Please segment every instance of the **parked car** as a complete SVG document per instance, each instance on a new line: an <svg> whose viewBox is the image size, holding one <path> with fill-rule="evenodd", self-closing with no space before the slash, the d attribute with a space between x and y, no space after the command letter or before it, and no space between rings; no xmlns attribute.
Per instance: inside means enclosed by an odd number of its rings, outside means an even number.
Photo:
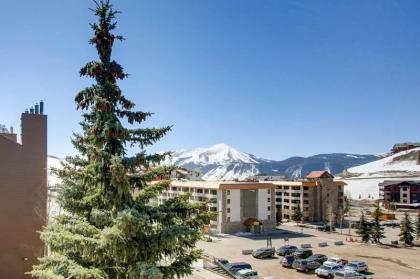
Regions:
<svg viewBox="0 0 420 279"><path fill-rule="evenodd" d="M335 273L343 268L341 264L336 263L328 261L325 261L323 265L315 270L315 274L319 277L328 278L334 278L334 275Z"/></svg>
<svg viewBox="0 0 420 279"><path fill-rule="evenodd" d="M222 258L218 258L217 261L223 265L226 266L227 263L228 265L229 261L226 259Z"/></svg>
<svg viewBox="0 0 420 279"><path fill-rule="evenodd" d="M275 249L273 248L262 248L255 250L252 254L252 256L255 258L261 259L266 258L270 258L274 256L275 254Z"/></svg>
<svg viewBox="0 0 420 279"><path fill-rule="evenodd" d="M258 273L256 271L249 269L241 269L243 270L239 270L235 275L235 278L240 279L258 279Z"/></svg>
<svg viewBox="0 0 420 279"><path fill-rule="evenodd" d="M316 261L320 263L321 265L326 261L328 260L327 256L322 254L314 254L308 258L306 259L309 261Z"/></svg>
<svg viewBox="0 0 420 279"><path fill-rule="evenodd" d="M281 263L283 267L292 267L294 260L295 262L295 257L292 255L287 255L282 259Z"/></svg>
<svg viewBox="0 0 420 279"><path fill-rule="evenodd" d="M334 273L334 278L341 279L367 279L366 275L361 274L353 270L349 270L343 269L345 270L340 270Z"/></svg>
<svg viewBox="0 0 420 279"><path fill-rule="evenodd" d="M227 263L225 266L230 272L234 274L240 270L247 269L252 269L251 265L245 262L239 262L235 263Z"/></svg>
<svg viewBox="0 0 420 279"><path fill-rule="evenodd" d="M345 266L346 269L350 269L355 271L358 272L367 272L368 270L368 266L365 262L361 261L353 261L349 263Z"/></svg>
<svg viewBox="0 0 420 279"><path fill-rule="evenodd" d="M313 253L311 249L303 248L299 249L298 249L293 253L293 257L294 256L297 258L301 259L305 259L313 255Z"/></svg>
<svg viewBox="0 0 420 279"><path fill-rule="evenodd" d="M329 262L333 262L339 264L343 266L347 264L348 264L348 260L343 259L337 256L333 256L328 259Z"/></svg>
<svg viewBox="0 0 420 279"><path fill-rule="evenodd" d="M308 272L316 269L321 266L321 263L320 263L316 261L310 261L307 259L297 259L293 262L292 267L295 269L299 271Z"/></svg>
<svg viewBox="0 0 420 279"><path fill-rule="evenodd" d="M283 256L293 254L298 248L298 247L291 245L283 245L285 246L281 246L277 251L277 253L279 256Z"/></svg>

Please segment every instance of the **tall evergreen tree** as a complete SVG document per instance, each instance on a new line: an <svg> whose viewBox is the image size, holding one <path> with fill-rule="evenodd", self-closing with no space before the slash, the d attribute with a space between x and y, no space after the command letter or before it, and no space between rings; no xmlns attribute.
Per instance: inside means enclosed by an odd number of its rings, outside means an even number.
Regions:
<svg viewBox="0 0 420 279"><path fill-rule="evenodd" d="M400 227L400 231L399 235L400 237L400 241L404 242L407 245L411 245L413 242L414 238L413 233L414 235L414 229L411 222L409 214L406 211L404 215L404 220L401 222Z"/></svg>
<svg viewBox="0 0 420 279"><path fill-rule="evenodd" d="M364 213L362 212L358 226L356 233L361 237L363 242L369 242L370 238L370 226L366 220L365 217Z"/></svg>
<svg viewBox="0 0 420 279"><path fill-rule="evenodd" d="M371 228L371 239L373 243L380 243L381 241L381 239L385 238L384 229L381 225L380 223L380 219L382 215L382 212L378 203L376 206L374 213L374 222Z"/></svg>
<svg viewBox="0 0 420 279"><path fill-rule="evenodd" d="M293 214L292 216L292 220L296 222L297 223L301 222L303 219L303 215L300 205L300 203L298 203L296 209L295 209Z"/></svg>
<svg viewBox="0 0 420 279"><path fill-rule="evenodd" d="M116 82L128 77L121 66L111 58L114 41L123 40L122 36L113 35L112 31L116 28L115 16L119 13L113 9L108 0L95 1L96 6L93 10L99 21L90 25L95 33L90 41L96 48L99 55L99 61L88 62L80 71L80 75L95 79L95 84L79 92L75 99L78 109L83 110L83 118L81 123L82 133L74 135L72 141L80 155L67 158L62 171L57 171L63 183L58 200L65 212L53 220L42 232L42 238L48 246L50 251L49 255L40 260L40 264L34 267L32 274L41 279L83 278L88 279L138 279L173 278L191 273L191 264L200 257L201 251L195 248L196 242L200 239L202 226L209 221L209 214L202 210L205 205L200 203L190 204L187 196L176 197L159 204L154 201L157 195L169 187L170 181L164 180L154 183L158 178L167 177L173 168L159 166L159 162L169 154L147 154L145 148L159 140L169 131L170 127L156 128L124 127L123 122L132 125L141 124L151 113L133 110L134 104L124 96ZM133 150L140 149L140 152L132 156L127 155L127 146L131 146Z"/></svg>

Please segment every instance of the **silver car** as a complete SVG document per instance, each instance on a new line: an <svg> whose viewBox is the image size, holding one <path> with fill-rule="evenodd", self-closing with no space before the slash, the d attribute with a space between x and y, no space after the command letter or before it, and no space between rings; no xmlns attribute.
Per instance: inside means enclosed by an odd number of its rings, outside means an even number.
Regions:
<svg viewBox="0 0 420 279"><path fill-rule="evenodd" d="M368 270L368 266L365 262L361 261L353 261L351 262L345 266L346 269L350 269L353 270L357 272L367 272Z"/></svg>

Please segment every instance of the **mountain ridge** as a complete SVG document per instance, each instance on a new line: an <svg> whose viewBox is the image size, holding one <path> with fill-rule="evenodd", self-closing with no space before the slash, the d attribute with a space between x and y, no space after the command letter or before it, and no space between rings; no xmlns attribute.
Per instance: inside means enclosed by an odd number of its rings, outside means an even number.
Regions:
<svg viewBox="0 0 420 279"><path fill-rule="evenodd" d="M375 155L368 155L341 153L319 154L307 157L295 156L280 161L261 158L251 154L240 151L226 144L217 144L207 148L195 148L188 150L185 149L174 152L171 157L166 160L163 164L170 164L201 172L203 180L222 180L245 179L251 176L260 174L269 175L286 175L288 179L296 179L301 178L313 170L327 170L334 174L340 173L346 169L371 162L380 158Z"/></svg>

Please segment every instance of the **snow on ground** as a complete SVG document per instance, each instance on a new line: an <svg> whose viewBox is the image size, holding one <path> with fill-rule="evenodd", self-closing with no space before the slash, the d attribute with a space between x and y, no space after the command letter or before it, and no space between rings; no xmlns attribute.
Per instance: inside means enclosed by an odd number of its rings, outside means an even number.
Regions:
<svg viewBox="0 0 420 279"><path fill-rule="evenodd" d="M363 177L374 176L378 176L379 172L383 177L388 172L390 177L394 172L401 173L420 172L420 165L417 165L416 154L420 152L420 148L416 148L407 151L403 151L370 163L348 169L347 172L354 174L362 174Z"/></svg>
<svg viewBox="0 0 420 279"><path fill-rule="evenodd" d="M420 152L420 148L416 148L407 151L403 151L381 159L359 166L348 169L344 178L336 178L348 184L345 187L345 191L350 193L351 197L354 199L366 199L370 196L374 199L379 199L379 184L385 180L420 180L420 165L417 164L417 156Z"/></svg>
<svg viewBox="0 0 420 279"><path fill-rule="evenodd" d="M347 184L344 189L345 193L350 193L351 199L368 199L369 195L370 195L372 199L379 199L379 184L385 180L420 180L420 176L418 177L409 177L411 178L403 177L381 178L376 178L354 179L346 179L336 178L340 181L344 181Z"/></svg>
<svg viewBox="0 0 420 279"><path fill-rule="evenodd" d="M217 144L207 148L197 148L189 150L183 150L175 152L170 160L165 163L180 165L194 164L207 165L221 165L234 162L251 163L258 163L258 161L248 154L240 151L232 147L225 144Z"/></svg>

